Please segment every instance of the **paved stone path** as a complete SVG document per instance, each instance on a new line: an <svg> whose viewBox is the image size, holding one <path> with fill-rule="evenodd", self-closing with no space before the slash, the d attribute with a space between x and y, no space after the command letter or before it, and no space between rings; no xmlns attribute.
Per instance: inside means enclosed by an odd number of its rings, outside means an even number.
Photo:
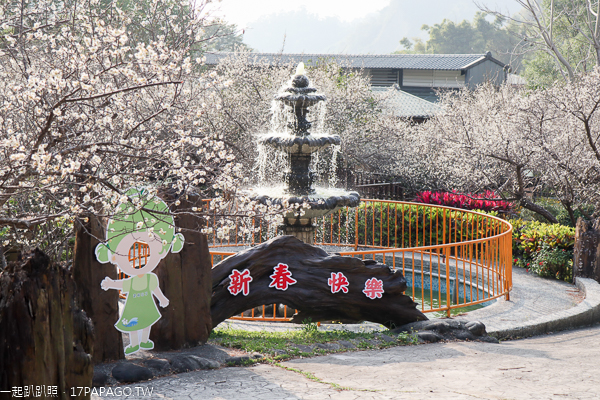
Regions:
<svg viewBox="0 0 600 400"><path fill-rule="evenodd" d="M109 388L124 391L126 396L116 396L105 393L101 398L225 400L338 399L368 400L415 399L465 400L479 399L500 400L575 399L579 400L600 398L600 324L589 328L496 344L476 342L455 342L399 347L381 350L339 353L313 358L291 360L278 366L264 364L251 367L236 367L197 371L159 378L147 382ZM572 285L531 275L520 269L514 269L514 287L510 301L500 300L491 306L465 314L464 319L483 321L490 331L517 327L531 321L572 310L582 299L582 294ZM226 323L233 327L250 330L273 330L299 329L299 325L237 321ZM382 327L376 324L345 325L345 329L374 331ZM340 325L322 325L321 329L338 329ZM141 390L151 390L153 395L143 397Z"/></svg>
<svg viewBox="0 0 600 400"><path fill-rule="evenodd" d="M383 400L392 399L423 399L460 400L486 399L493 400L573 399L582 400L599 398L600 387L600 326L596 326L569 332L495 344L475 342L455 342L391 348L385 350L342 353L306 359L299 359L283 363L284 367L295 369L301 373L270 365L261 365L243 368L227 368L211 371L197 371L121 387L131 389L132 395L127 399L224 399L228 400L337 399ZM136 396L136 388L152 389L152 396ZM316 382L307 378L303 373L310 373L321 381Z"/></svg>
<svg viewBox="0 0 600 400"><path fill-rule="evenodd" d="M545 316L572 308L584 298L575 285L565 282L544 278L528 273L524 269L514 267L513 272L513 289L510 294L510 301L506 301L502 298L492 305L468 313L462 317L469 320L478 320L484 323L488 332L492 332L505 329L510 329Z"/></svg>

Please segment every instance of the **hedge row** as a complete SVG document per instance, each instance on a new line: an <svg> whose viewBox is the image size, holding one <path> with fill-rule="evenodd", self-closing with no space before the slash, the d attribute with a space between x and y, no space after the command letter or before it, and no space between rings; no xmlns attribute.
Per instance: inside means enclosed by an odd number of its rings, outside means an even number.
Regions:
<svg viewBox="0 0 600 400"><path fill-rule="evenodd" d="M320 227L321 240L325 242L340 242L353 243L357 234L359 244L387 247L414 247L461 242L489 236L498 231L499 225L498 221L485 215L480 215L434 207L391 203L368 202L353 210L342 210L340 216L329 220ZM515 265L526 268L539 275L568 281L572 280L572 259L574 239L574 228L558 224L549 224L537 221L525 221L521 219L508 220L513 226L513 250ZM485 250L483 245L463 250L473 253ZM496 212L486 212L478 211L495 217ZM444 217L447 221L444 227ZM357 218L354 213L359 213Z"/></svg>
<svg viewBox="0 0 600 400"><path fill-rule="evenodd" d="M524 221L520 219L514 219L509 221L513 226L513 254L516 256L514 260L515 265L526 269L543 277L549 277L570 282L572 278L573 268L573 251L575 235L575 228L559 224L549 224L536 221Z"/></svg>

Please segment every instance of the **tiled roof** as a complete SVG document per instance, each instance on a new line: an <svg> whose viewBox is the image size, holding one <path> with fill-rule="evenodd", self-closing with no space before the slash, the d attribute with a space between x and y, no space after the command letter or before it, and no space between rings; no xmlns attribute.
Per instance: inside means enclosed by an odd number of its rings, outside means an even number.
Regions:
<svg viewBox="0 0 600 400"><path fill-rule="evenodd" d="M404 118L428 118L441 111L441 106L423 99L401 90L396 86L390 88L373 88L372 90L376 92L386 92L389 90L393 92L387 94L389 95L384 104L384 110L397 117Z"/></svg>
<svg viewBox="0 0 600 400"><path fill-rule="evenodd" d="M488 59L504 67L504 64L492 57L491 53L483 54L403 54L381 55L356 55L334 54L290 54L268 53L248 53L248 62L253 63L282 64L303 62L307 65L314 65L324 61L334 60L341 65L352 68L383 69L418 69L441 70L460 70L468 68ZM220 53L206 53L206 64L212 65L217 64L219 60L233 54L224 52Z"/></svg>

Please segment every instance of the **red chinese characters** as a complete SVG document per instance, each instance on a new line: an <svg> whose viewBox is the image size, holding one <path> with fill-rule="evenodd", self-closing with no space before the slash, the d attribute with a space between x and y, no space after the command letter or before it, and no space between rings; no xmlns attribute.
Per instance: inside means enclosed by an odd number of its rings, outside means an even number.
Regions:
<svg viewBox="0 0 600 400"><path fill-rule="evenodd" d="M235 296L241 292L246 297L249 293L249 283L253 280L248 269L245 269L241 272L234 268L229 276L230 282L228 289L231 294Z"/></svg>
<svg viewBox="0 0 600 400"><path fill-rule="evenodd" d="M268 287L274 287L279 290L283 290L284 291L288 289L288 286L298 282L290 276L293 274L289 271L289 266L280 262L278 265L274 267L274 273L269 277L273 280Z"/></svg>
<svg viewBox="0 0 600 400"><path fill-rule="evenodd" d="M344 293L348 293L348 287L349 283L345 275L341 272L336 273L332 272L331 277L328 281L328 285L329 285L331 289L331 293L336 293L340 291L340 290Z"/></svg>
<svg viewBox="0 0 600 400"><path fill-rule="evenodd" d="M383 281L377 279L373 277L365 282L365 287L362 292L370 299L381 298L384 292L383 285Z"/></svg>

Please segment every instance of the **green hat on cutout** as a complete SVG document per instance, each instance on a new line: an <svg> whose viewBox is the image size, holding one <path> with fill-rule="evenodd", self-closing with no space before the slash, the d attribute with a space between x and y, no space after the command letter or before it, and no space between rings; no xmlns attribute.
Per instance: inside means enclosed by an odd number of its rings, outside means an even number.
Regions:
<svg viewBox="0 0 600 400"><path fill-rule="evenodd" d="M167 205L162 199L152 195L144 188L131 188L126 193L128 199L118 204L114 213L108 222L106 232L106 242L98 245L95 250L96 256L99 262L104 263L109 262L111 250L115 250L122 239L133 232L144 232L153 233L159 236L163 244L160 254L166 255L170 250L175 253L181 251L184 243L184 236L180 233L175 233L174 219ZM129 199L133 199L137 204L132 203ZM135 199L140 199L137 203Z"/></svg>

